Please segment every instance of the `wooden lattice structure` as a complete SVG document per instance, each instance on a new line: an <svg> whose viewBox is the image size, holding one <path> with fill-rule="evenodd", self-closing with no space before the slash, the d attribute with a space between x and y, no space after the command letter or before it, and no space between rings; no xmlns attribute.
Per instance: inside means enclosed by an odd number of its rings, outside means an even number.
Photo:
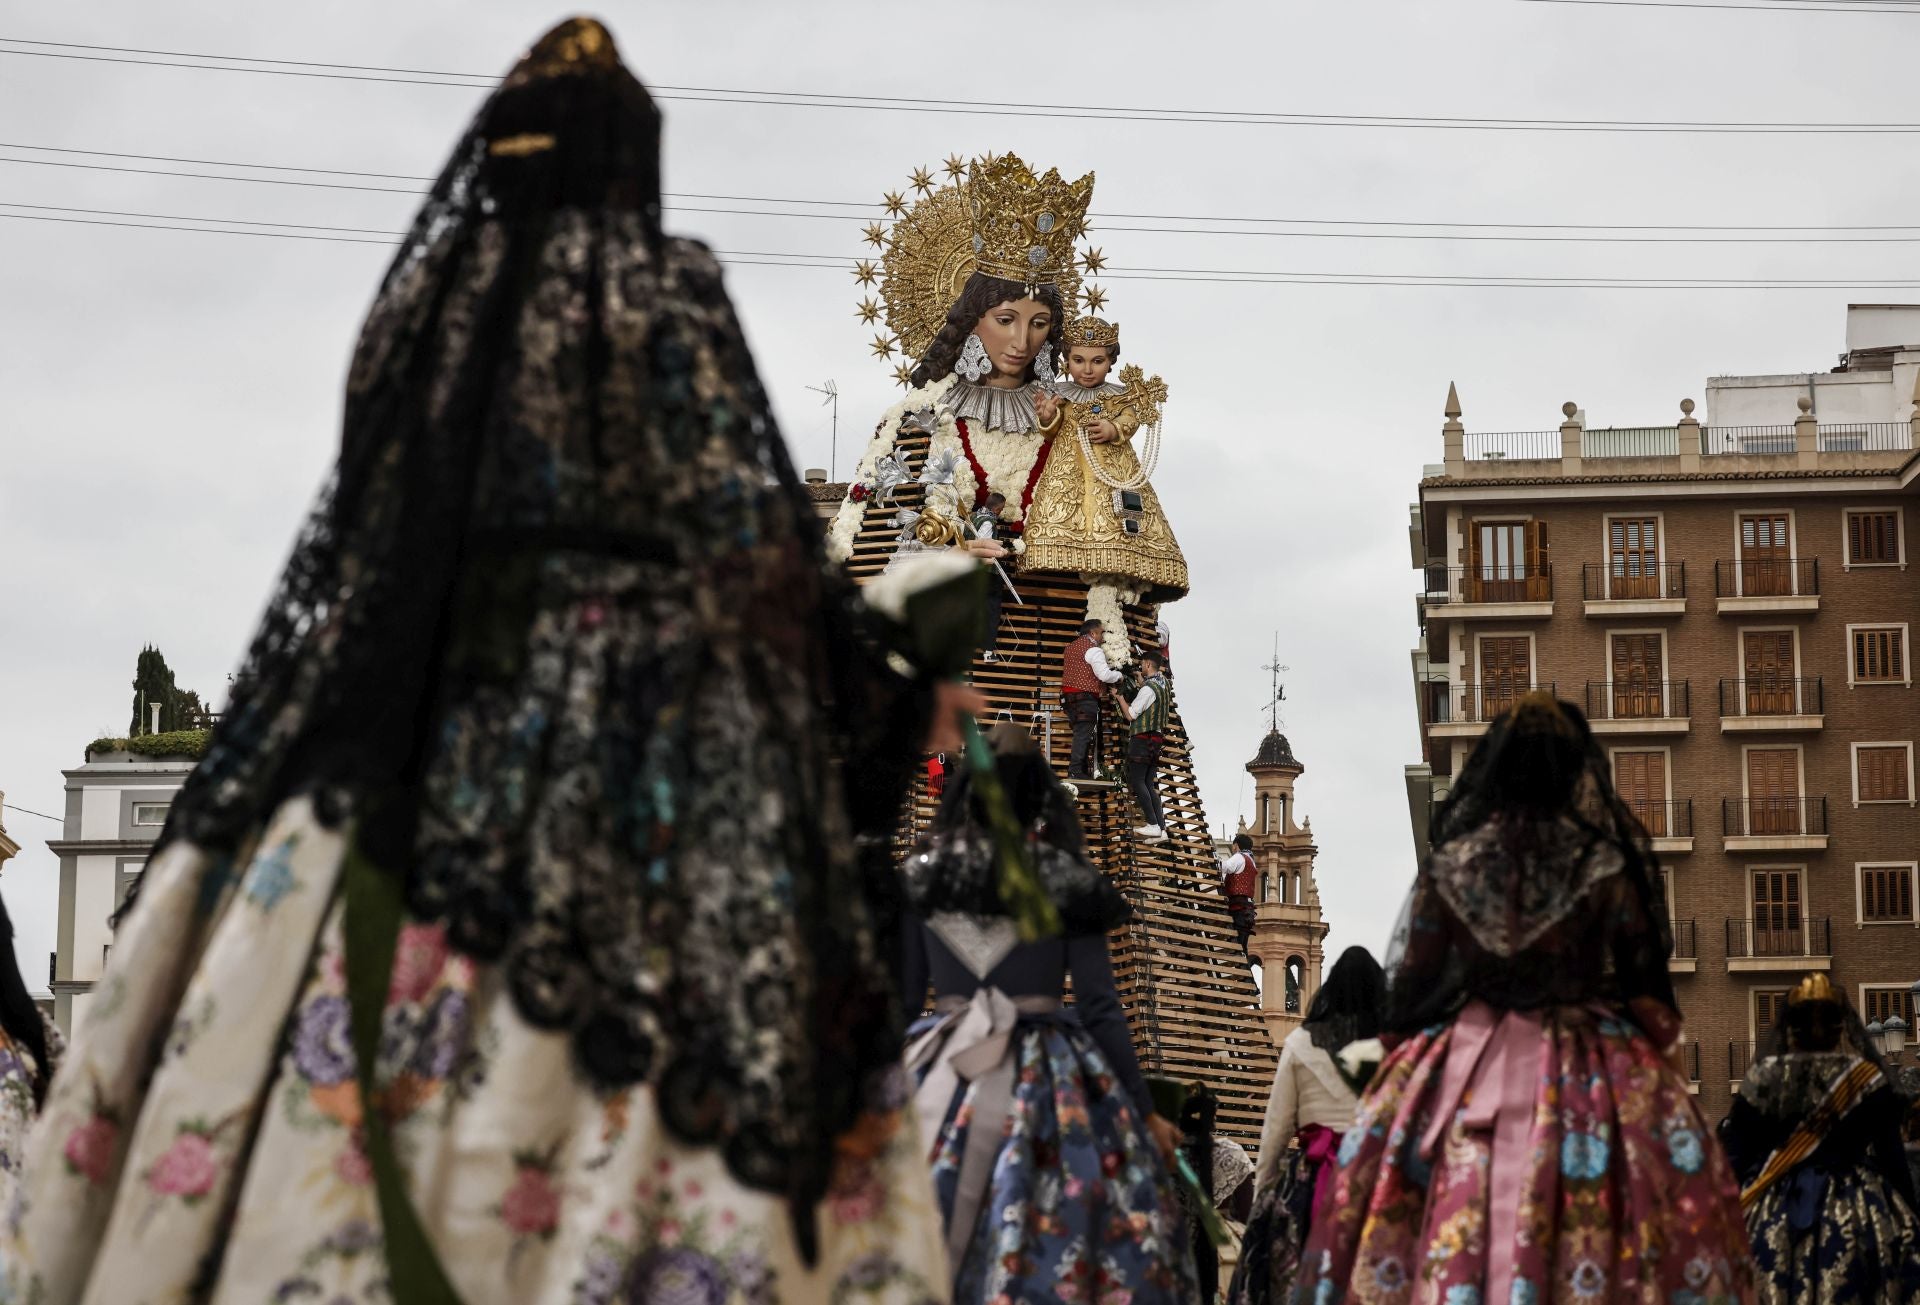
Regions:
<svg viewBox="0 0 1920 1305"><path fill-rule="evenodd" d="M1278 1057L1261 1018L1259 994L1219 892L1212 840L1193 769L1190 745L1178 708L1176 675L1175 702L1158 773L1168 842L1144 845L1131 834L1140 819L1124 786L1084 793L1078 805L1093 858L1119 884L1134 908L1133 922L1111 938L1116 975L1142 1065L1149 1074L1208 1082L1221 1098L1219 1129L1251 1148L1256 1144ZM1047 713L1051 712L1050 753L1058 774L1066 775L1072 736L1059 704L1061 655L1087 616L1088 583L1073 575L1014 572L1023 603L1006 602L995 661L976 663L973 682L989 696L996 721L1010 720L1047 739ZM920 487L908 483L888 503L868 505L849 565L857 579L868 580L882 571L900 536L895 512L919 506ZM1110 714L1102 728L1102 767L1117 780L1124 774L1125 726ZM1129 635L1136 648L1158 645L1152 608L1132 604L1125 609ZM914 473L924 460L927 438L904 437L897 450ZM922 784L908 837L933 813Z"/></svg>

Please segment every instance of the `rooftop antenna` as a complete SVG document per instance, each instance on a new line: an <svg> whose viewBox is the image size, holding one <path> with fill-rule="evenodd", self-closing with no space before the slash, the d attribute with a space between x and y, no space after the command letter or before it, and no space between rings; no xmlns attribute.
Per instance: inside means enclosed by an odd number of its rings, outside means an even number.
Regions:
<svg viewBox="0 0 1920 1305"><path fill-rule="evenodd" d="M1267 671L1271 674L1271 687L1268 708L1270 719L1270 732L1278 732L1283 721L1281 706L1285 699L1285 688L1279 676L1289 671L1290 667L1279 662L1278 635L1276 631L1274 638L1273 660L1260 668Z"/></svg>
<svg viewBox="0 0 1920 1305"><path fill-rule="evenodd" d="M829 481L833 480L837 474L837 408L838 392L836 382L829 378L822 386L806 386L807 390L824 395L823 406L830 404L832 408L832 430L829 465Z"/></svg>

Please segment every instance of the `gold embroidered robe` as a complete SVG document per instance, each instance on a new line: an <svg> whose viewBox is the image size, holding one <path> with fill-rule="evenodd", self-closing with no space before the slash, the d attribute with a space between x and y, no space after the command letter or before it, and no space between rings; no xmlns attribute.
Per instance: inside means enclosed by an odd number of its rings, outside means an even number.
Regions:
<svg viewBox="0 0 1920 1305"><path fill-rule="evenodd" d="M1114 491L1094 473L1077 432L1099 415L1113 422L1122 437L1113 443L1087 445L1109 478L1124 482L1138 476L1141 466L1131 442L1137 431L1157 416L1124 398L1124 387L1110 383L1101 386L1098 398L1081 399L1079 387L1066 387L1061 397L1062 414L1047 461L1034 490L1024 532L1023 571L1044 570L1115 577L1138 584L1148 601L1166 601L1186 595L1189 585L1187 566L1154 488L1149 483L1137 491L1142 498L1141 532L1126 534L1114 505Z"/></svg>

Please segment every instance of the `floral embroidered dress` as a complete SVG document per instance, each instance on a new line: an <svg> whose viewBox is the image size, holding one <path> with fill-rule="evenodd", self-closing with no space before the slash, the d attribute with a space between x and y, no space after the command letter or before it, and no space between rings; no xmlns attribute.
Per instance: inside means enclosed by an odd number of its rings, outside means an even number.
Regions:
<svg viewBox="0 0 1920 1305"><path fill-rule="evenodd" d="M36 1082L44 1075L51 1076L64 1055L64 1041L56 1025L43 1019L49 1065L42 1067L30 1049L0 1029L0 1213L11 1208L24 1159L26 1140L36 1118Z"/></svg>
<svg viewBox="0 0 1920 1305"><path fill-rule="evenodd" d="M295 550L204 761L185 785L121 926L98 996L47 1101L0 1237L0 1300L109 1305L186 1301L626 1302L931 1301L947 1296L939 1212L906 1115L898 994L880 942L897 934L886 845L928 715L928 691L890 669L846 580L830 567L710 255L658 231L658 114L596 22L556 27L516 66L461 143L380 290L350 372L340 464Z"/></svg>
<svg viewBox="0 0 1920 1305"><path fill-rule="evenodd" d="M1900 1141L1900 1121L1907 1106L1878 1065L1843 1046L1833 1051L1785 1051L1764 1057L1750 1069L1720 1131L1742 1182L1757 1271L1757 1298L1768 1305L1906 1305L1920 1300L1920 1215L1916 1215L1916 1194Z"/></svg>
<svg viewBox="0 0 1920 1305"><path fill-rule="evenodd" d="M1680 1030L1666 969L1667 940L1652 907L1647 867L1628 816L1605 781L1605 763L1573 707L1550 708L1549 747L1570 750L1585 771L1570 807L1557 816L1515 811L1484 799L1488 787L1528 788L1544 767L1539 734L1517 740L1510 718L1495 725L1436 822L1436 849L1418 877L1399 934L1386 1024L1400 1039L1374 1077L1339 1148L1329 1208L1313 1221L1295 1300L1527 1305L1540 1300L1693 1304L1747 1300L1750 1269L1733 1177L1678 1073L1663 1059Z"/></svg>
<svg viewBox="0 0 1920 1305"><path fill-rule="evenodd" d="M921 1003L931 982L935 1008L910 1030L907 1058L916 1075L919 1123L947 1230L956 1302L1093 1302L1172 1305L1198 1299L1195 1270L1169 1174L1145 1127L1153 1108L1114 986L1105 932L1125 919L1128 907L1110 881L1085 859L1073 807L1035 750L1003 762L1017 814L1033 830L1042 884L1060 908L1066 936L1022 943L999 898L992 846L979 825L952 825L931 837L909 857L904 983L910 1006ZM966 809L970 787L964 773L948 794L945 814ZM1023 793L1043 792L1041 812L1022 802ZM1067 977L1072 976L1074 1005L1061 1002Z"/></svg>

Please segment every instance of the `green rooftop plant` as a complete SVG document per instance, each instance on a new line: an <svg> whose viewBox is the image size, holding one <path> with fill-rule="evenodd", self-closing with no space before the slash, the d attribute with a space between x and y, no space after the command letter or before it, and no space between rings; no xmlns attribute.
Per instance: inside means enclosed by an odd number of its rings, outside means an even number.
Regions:
<svg viewBox="0 0 1920 1305"><path fill-rule="evenodd" d="M204 755L211 732L202 728L118 738L108 737L97 738L86 747L89 760L94 753L125 752L152 758L175 757L197 759Z"/></svg>

